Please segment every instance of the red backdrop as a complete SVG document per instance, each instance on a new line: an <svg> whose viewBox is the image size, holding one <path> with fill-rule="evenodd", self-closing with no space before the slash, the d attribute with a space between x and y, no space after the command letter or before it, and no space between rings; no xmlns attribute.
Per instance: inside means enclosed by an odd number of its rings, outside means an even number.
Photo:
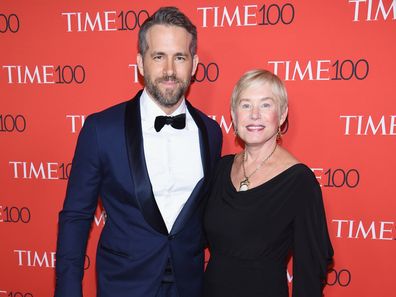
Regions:
<svg viewBox="0 0 396 297"><path fill-rule="evenodd" d="M394 91L396 60L396 4L396 0L278 1L125 1L42 1L7 1L0 4L0 257L0 296L18 297L49 296L53 295L57 216L62 205L77 136L86 116L109 106L129 99L141 88L136 70L137 34L139 25L161 5L175 5L187 14L198 27L200 66L187 98L221 124L224 136L223 154L239 151L232 132L229 110L229 98L234 84L245 71L254 68L266 68L275 72L286 82L290 103L289 128L282 144L313 169L322 187L330 233L335 251L335 265L329 274L325 296L390 296L395 293L394 273L396 248L394 171L395 165L396 105ZM95 255L96 243L104 222L99 209L93 225L87 255L84 289L86 296L95 296ZM291 267L288 279L292 281Z"/></svg>

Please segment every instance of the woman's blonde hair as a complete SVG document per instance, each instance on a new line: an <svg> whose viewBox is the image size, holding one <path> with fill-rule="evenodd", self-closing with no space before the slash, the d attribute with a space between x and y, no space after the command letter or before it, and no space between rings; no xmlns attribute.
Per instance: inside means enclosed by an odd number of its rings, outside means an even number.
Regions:
<svg viewBox="0 0 396 297"><path fill-rule="evenodd" d="M288 104L287 92L284 84L278 76L267 70L261 69L255 69L247 72L240 78L234 87L231 97L231 111L235 112L241 93L248 88L254 85L261 84L269 84L276 101L279 105L279 115L281 115L285 110Z"/></svg>

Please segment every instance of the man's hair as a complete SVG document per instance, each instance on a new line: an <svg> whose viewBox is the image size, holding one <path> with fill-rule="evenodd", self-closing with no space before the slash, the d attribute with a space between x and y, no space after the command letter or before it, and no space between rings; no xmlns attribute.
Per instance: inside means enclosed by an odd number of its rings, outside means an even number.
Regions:
<svg viewBox="0 0 396 297"><path fill-rule="evenodd" d="M174 7L162 7L153 14L153 15L146 19L141 26L138 37L138 51L143 57L146 52L148 48L148 45L146 37L147 32L152 26L156 25L177 26L183 28L192 35L192 38L189 49L192 56L196 55L197 43L197 31L196 27L189 19L186 15L181 12L178 8Z"/></svg>

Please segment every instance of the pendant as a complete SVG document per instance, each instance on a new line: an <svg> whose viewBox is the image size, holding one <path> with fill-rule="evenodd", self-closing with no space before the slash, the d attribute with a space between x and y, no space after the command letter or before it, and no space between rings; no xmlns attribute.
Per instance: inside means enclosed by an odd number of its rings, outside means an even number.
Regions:
<svg viewBox="0 0 396 297"><path fill-rule="evenodd" d="M250 183L248 179L249 178L246 178L240 182L239 192L240 191L247 191L249 188L249 183Z"/></svg>

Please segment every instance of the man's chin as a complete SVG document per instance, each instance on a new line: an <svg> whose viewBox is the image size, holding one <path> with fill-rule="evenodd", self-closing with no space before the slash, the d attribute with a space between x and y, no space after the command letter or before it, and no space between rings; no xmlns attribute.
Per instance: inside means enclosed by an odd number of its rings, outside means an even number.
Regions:
<svg viewBox="0 0 396 297"><path fill-rule="evenodd" d="M162 105L166 107L172 107L176 105L180 100L180 99L175 100L172 98L173 99L168 99L160 101L158 102Z"/></svg>
<svg viewBox="0 0 396 297"><path fill-rule="evenodd" d="M164 102L165 102L171 106L175 105L176 104L180 101L183 96L184 95L180 93L178 89L174 89L176 90L170 92L168 89L166 92L161 92L161 96Z"/></svg>
<svg viewBox="0 0 396 297"><path fill-rule="evenodd" d="M148 88L148 92L152 97L154 99L162 106L169 108L175 106L183 97L184 93L182 88L176 87L175 88L171 87L165 87L160 84L158 84L154 87Z"/></svg>
<svg viewBox="0 0 396 297"><path fill-rule="evenodd" d="M180 100L182 98L174 98L176 97L172 94L164 94L162 93L157 95L159 95L159 97L155 96L154 97L155 100L161 105L165 107L172 107L177 104Z"/></svg>

